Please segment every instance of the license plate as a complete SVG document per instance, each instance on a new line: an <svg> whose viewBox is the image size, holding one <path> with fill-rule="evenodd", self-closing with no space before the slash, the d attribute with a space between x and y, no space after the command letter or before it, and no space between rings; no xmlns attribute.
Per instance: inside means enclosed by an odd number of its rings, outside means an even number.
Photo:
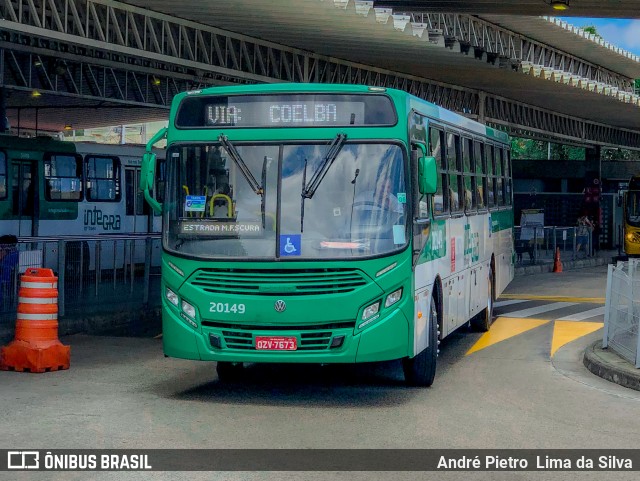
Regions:
<svg viewBox="0 0 640 481"><path fill-rule="evenodd" d="M257 350L297 350L297 337L283 337L261 336L257 336L255 339L255 345Z"/></svg>

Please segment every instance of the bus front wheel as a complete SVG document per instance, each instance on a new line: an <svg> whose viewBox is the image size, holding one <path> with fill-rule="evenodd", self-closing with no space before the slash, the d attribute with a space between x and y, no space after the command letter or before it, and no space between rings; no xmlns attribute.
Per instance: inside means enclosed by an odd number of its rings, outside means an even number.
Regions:
<svg viewBox="0 0 640 481"><path fill-rule="evenodd" d="M241 377L243 370L243 363L238 363L222 361L218 361L217 364L217 368L216 368L219 380L223 382L232 382L237 380Z"/></svg>
<svg viewBox="0 0 640 481"><path fill-rule="evenodd" d="M438 313L435 298L432 298L429 314L429 343L428 347L413 358L403 358L403 369L406 383L411 386L428 387L432 385L435 375L438 351Z"/></svg>

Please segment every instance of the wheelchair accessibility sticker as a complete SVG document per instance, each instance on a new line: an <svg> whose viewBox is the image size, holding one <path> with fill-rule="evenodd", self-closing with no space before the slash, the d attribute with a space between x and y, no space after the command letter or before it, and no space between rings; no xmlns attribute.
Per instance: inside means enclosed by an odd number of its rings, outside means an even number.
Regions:
<svg viewBox="0 0 640 481"><path fill-rule="evenodd" d="M292 235L286 234L288 235L280 235L280 256L301 256L301 234L296 234Z"/></svg>

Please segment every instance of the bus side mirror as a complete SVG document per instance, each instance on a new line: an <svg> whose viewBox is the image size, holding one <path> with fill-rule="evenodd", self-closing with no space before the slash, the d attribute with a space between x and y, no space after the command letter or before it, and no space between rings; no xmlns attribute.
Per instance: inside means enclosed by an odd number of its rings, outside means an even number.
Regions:
<svg viewBox="0 0 640 481"><path fill-rule="evenodd" d="M155 213L161 213L162 209L162 206L151 194L154 185L156 162L156 154L151 152L146 152L143 156L141 168L140 184L140 188L144 194L145 198Z"/></svg>
<svg viewBox="0 0 640 481"><path fill-rule="evenodd" d="M434 194L437 190L437 178L436 159L433 157L422 157L419 162L419 167L418 171L419 179L419 189L421 194Z"/></svg>

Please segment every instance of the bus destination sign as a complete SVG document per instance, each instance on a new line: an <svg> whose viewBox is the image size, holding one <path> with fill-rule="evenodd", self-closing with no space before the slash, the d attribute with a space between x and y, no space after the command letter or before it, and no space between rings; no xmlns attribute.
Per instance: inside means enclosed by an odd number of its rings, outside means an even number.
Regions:
<svg viewBox="0 0 640 481"><path fill-rule="evenodd" d="M207 128L225 127L248 128L279 127L364 126L388 126L395 125L397 121L396 113L390 98L385 95L375 94L281 94L271 95L192 96L184 98L176 115L175 125L179 128Z"/></svg>
<svg viewBox="0 0 640 481"><path fill-rule="evenodd" d="M260 101L240 102L230 99L229 104L207 104L207 125L212 126L230 125L235 126L275 126L306 125L310 126L333 125L362 125L364 121L364 102L344 102L340 101L326 102L305 101L283 102L264 102Z"/></svg>

